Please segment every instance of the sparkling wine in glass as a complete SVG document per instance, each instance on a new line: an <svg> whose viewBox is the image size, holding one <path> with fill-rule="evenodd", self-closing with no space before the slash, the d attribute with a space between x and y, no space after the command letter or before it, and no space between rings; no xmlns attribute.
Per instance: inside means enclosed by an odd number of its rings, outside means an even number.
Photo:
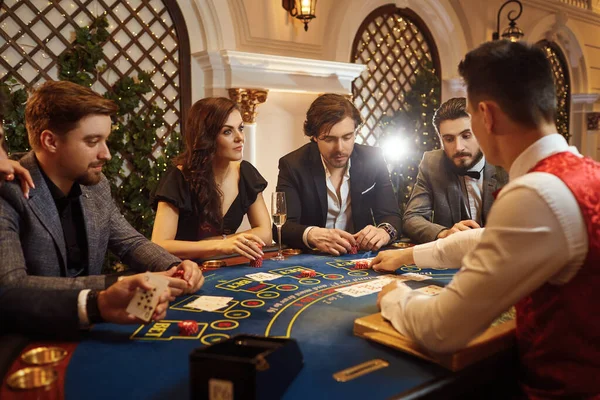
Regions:
<svg viewBox="0 0 600 400"><path fill-rule="evenodd" d="M285 258L282 253L281 229L283 224L286 222L287 212L286 207L285 192L273 192L271 202L271 214L273 218L273 221L277 228L278 234L278 240L279 248L277 256L276 256L271 259L275 260L284 260Z"/></svg>

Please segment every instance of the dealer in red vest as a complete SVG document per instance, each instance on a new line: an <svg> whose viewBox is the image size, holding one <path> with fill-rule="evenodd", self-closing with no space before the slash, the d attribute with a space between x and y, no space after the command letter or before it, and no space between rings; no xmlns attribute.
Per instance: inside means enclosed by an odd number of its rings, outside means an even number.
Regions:
<svg viewBox="0 0 600 400"><path fill-rule="evenodd" d="M557 133L555 89L550 65L543 52L535 46L505 41L488 42L468 53L459 66L459 72L466 82L472 129L488 161L509 171L510 182L500 191L491 210L486 228L461 232L444 239L410 249L382 252L371 262L375 270L393 270L405 263L413 262L422 267L461 267L452 282L435 297L414 291L401 283L392 283L383 289L378 300L383 315L401 333L413 338L432 352L454 352L489 326L500 313L515 305L517 313L517 337L521 367L519 375L523 391L531 399L572 398L600 398L600 232L600 163L582 156Z"/></svg>

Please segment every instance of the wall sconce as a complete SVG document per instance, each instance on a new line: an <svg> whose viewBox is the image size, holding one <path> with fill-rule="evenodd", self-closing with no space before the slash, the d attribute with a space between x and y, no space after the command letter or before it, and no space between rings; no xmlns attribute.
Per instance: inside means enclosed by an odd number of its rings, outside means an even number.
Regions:
<svg viewBox="0 0 600 400"><path fill-rule="evenodd" d="M315 16L316 2L318 0L282 0L282 5L285 10L293 17L295 17L300 20L304 23L304 30L307 31L308 29L308 23L313 19L317 17Z"/></svg>
<svg viewBox="0 0 600 400"><path fill-rule="evenodd" d="M512 16L517 10L510 10L507 16L510 22L508 28L503 31L502 35L501 35L503 39L507 39L513 42L517 42L524 36L524 32L517 26L515 21L521 16L523 8L521 2L517 0L509 0L504 3L499 10L497 16L497 27L496 32L493 33L493 40L498 40L500 37L500 27L499 29L501 13L504 7L511 3L516 3L519 7L517 16Z"/></svg>

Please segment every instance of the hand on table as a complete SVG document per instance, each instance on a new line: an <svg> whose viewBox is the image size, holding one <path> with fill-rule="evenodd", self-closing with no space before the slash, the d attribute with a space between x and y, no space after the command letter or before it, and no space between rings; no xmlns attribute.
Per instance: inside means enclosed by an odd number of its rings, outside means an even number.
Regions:
<svg viewBox="0 0 600 400"><path fill-rule="evenodd" d="M251 260L257 260L255 259L265 256L260 246L266 246L266 244L256 235L248 233L240 233L242 234L233 235L221 240L218 246L218 251L222 254L230 255L231 254L237 253Z"/></svg>
<svg viewBox="0 0 600 400"><path fill-rule="evenodd" d="M453 225L451 228L443 230L438 234L437 238L440 239L447 237L454 233L471 229L476 229L481 227L476 221L472 220L463 220Z"/></svg>
<svg viewBox="0 0 600 400"><path fill-rule="evenodd" d="M382 288L382 290L378 293L377 304L378 307L381 311L381 302L384 296L398 287L397 285L397 281L393 281Z"/></svg>
<svg viewBox="0 0 600 400"><path fill-rule="evenodd" d="M355 244L356 246L356 241L353 235L345 231L338 229L333 229L314 227L308 233L307 239L309 244L317 248L321 251L327 253L337 256L348 253Z"/></svg>
<svg viewBox="0 0 600 400"><path fill-rule="evenodd" d="M169 270L160 272L153 272L155 273L167 277L169 283L169 287L171 291L171 296L170 301L173 301L175 297L185 294L195 293L200 289L204 282L204 277L200 268L195 262L188 260L184 260L179 265L171 267ZM174 277L175 273L179 270L183 270L184 274L182 278Z"/></svg>
<svg viewBox="0 0 600 400"><path fill-rule="evenodd" d="M105 290L101 291L98 295L98 308L103 319L108 322L120 324L137 324L145 322L126 312L129 303L134 296L137 288L148 290L152 289L154 286L148 282L144 274L139 274L131 276L124 277ZM160 294L159 301L155 311L151 319L157 321L166 317L166 312L170 295L170 291L168 287L164 292Z"/></svg>
<svg viewBox="0 0 600 400"><path fill-rule="evenodd" d="M384 229L376 227L372 225L368 225L360 231L354 234L354 237L358 246L360 250L373 251L377 251L383 246L387 244L390 240L390 236Z"/></svg>
<svg viewBox="0 0 600 400"><path fill-rule="evenodd" d="M394 272L403 265L414 264L413 252L412 248L405 249L389 250L380 252L371 262L370 267L374 270L380 272Z"/></svg>

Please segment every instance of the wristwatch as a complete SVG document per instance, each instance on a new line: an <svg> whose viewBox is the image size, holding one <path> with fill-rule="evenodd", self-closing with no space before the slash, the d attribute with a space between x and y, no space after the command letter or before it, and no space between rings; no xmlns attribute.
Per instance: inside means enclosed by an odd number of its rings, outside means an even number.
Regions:
<svg viewBox="0 0 600 400"><path fill-rule="evenodd" d="M377 224L377 228L380 228L386 231L390 237L390 239L387 244L391 243L392 242L396 239L397 235L397 230L389 223L385 222L378 225Z"/></svg>
<svg viewBox="0 0 600 400"><path fill-rule="evenodd" d="M98 299L99 291L95 290L90 290L87 295L86 308L88 319L90 324L94 324L104 322L104 320L101 315L98 304Z"/></svg>

